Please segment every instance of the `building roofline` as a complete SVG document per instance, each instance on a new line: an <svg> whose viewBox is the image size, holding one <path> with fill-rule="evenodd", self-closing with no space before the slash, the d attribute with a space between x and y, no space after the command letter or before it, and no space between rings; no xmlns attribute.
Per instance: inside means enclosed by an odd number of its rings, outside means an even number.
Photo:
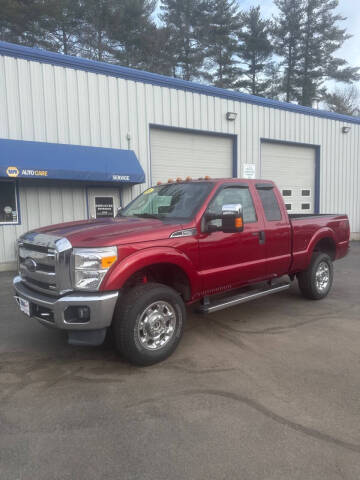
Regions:
<svg viewBox="0 0 360 480"><path fill-rule="evenodd" d="M87 59L53 52L37 48L28 47L11 43L0 41L0 55L18 58L65 67L136 81L163 87L172 88L221 98L236 101L308 115L356 124L360 124L360 118L312 108L290 103L269 99L248 94L183 80L149 72Z"/></svg>

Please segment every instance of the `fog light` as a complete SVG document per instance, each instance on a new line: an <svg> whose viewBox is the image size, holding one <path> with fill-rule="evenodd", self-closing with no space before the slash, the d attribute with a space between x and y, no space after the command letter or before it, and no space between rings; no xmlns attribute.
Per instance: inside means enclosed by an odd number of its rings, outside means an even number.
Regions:
<svg viewBox="0 0 360 480"><path fill-rule="evenodd" d="M90 319L90 311L89 307L85 306L71 306L66 309L64 313L64 317L66 322L69 323L85 323L89 321Z"/></svg>
<svg viewBox="0 0 360 480"><path fill-rule="evenodd" d="M88 321L90 317L90 311L89 307L85 306L80 306L82 307L77 307L78 317L80 319L84 321Z"/></svg>

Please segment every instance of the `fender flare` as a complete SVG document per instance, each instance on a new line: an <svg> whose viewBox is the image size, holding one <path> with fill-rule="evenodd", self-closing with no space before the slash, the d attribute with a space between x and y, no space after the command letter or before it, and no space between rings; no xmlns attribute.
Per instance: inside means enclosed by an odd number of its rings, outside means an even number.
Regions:
<svg viewBox="0 0 360 480"><path fill-rule="evenodd" d="M136 252L119 261L105 278L104 283L101 287L101 290L119 290L132 275L143 268L156 264L163 263L169 263L181 268L186 275L189 281L191 292L191 297L193 297L194 293L200 290L200 278L193 265L192 261L182 252L170 247L150 247Z"/></svg>
<svg viewBox="0 0 360 480"><path fill-rule="evenodd" d="M309 243L307 250L308 260L308 264L310 263L313 252L317 243L323 239L325 238L329 238L334 242L335 248L336 250L336 243L335 236L333 230L328 227L323 227L314 234Z"/></svg>

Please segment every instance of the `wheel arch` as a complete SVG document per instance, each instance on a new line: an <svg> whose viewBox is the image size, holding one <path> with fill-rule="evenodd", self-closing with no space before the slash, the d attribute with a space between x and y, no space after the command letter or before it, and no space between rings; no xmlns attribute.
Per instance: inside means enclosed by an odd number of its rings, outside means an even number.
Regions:
<svg viewBox="0 0 360 480"><path fill-rule="evenodd" d="M322 252L328 254L332 261L334 261L336 257L336 244L333 231L328 228L322 229L317 233L317 235L313 237L309 245L308 251L309 253L309 262L314 252Z"/></svg>
<svg viewBox="0 0 360 480"><path fill-rule="evenodd" d="M106 279L102 289L107 290L118 290L122 288L126 288L137 283L145 283L148 281L155 281L169 286L173 288L181 294L185 301L190 301L193 297L195 292L199 290L200 280L195 270L191 261L186 255L171 248L151 248L137 252L129 256L119 263Z"/></svg>
<svg viewBox="0 0 360 480"><path fill-rule="evenodd" d="M188 276L182 268L176 264L167 262L159 263L152 263L136 271L126 279L122 287L125 291L140 283L154 282L168 286L172 288L180 294L185 302L188 302L192 296L191 284Z"/></svg>
<svg viewBox="0 0 360 480"><path fill-rule="evenodd" d="M330 257L332 261L334 261L336 257L336 245L334 239L330 237L324 237L318 241L315 245L312 253L316 252L320 252L325 253Z"/></svg>

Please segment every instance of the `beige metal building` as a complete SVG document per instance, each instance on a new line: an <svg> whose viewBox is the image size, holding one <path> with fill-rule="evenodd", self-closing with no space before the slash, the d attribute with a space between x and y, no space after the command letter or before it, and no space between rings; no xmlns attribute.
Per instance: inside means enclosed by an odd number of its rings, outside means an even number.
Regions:
<svg viewBox="0 0 360 480"><path fill-rule="evenodd" d="M118 206L127 202L151 184L176 176L259 177L275 180L281 190L290 213L347 213L350 219L352 238L360 240L360 119L202 85L131 69L6 43L0 41L0 269L13 268L15 259L15 239L22 233L41 225L114 214Z"/></svg>

